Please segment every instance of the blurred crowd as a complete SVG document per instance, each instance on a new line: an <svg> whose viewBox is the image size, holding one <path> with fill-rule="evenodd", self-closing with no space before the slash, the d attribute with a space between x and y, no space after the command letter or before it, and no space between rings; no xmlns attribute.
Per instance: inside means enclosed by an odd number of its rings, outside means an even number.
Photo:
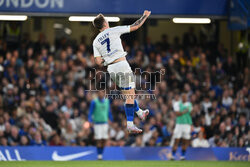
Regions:
<svg viewBox="0 0 250 167"><path fill-rule="evenodd" d="M123 42L124 48L128 53L127 58L133 70L140 67L142 71L153 72L164 69L165 73L161 75L161 81L157 84L148 77L141 81L150 84L150 89L145 88L138 93L154 94L157 99L137 99L141 108L149 108L150 114L146 122L141 122L136 116L134 121L137 126L143 128L143 133L139 135L129 135L126 130L126 121L124 111L124 101L120 99L110 99L113 120L110 124L108 146L130 146L134 147L153 146L170 146L175 122L175 116L172 106L173 101L179 98L183 92L187 93L190 101L193 105L192 117L193 121L191 147L249 147L250 133L249 125L250 115L250 73L248 67L238 66L222 45L205 39L199 40L191 29L184 34L181 41L177 36L173 42L168 41L168 35L162 35L162 39L158 43L152 43L148 37L143 44L135 40L131 44ZM72 43L70 39L63 38L56 41L54 49L47 41L45 34L40 34L37 41L31 41L28 34L24 34L21 39L15 42L6 41L3 37L0 41L0 145L7 146L24 146L29 145L40 146L47 145L52 146L75 145L86 146L95 144L92 125L87 120L90 102L96 96L96 92L89 91L95 70L105 70L105 68L96 66L93 58L92 46L87 44L84 37L79 44Z"/></svg>

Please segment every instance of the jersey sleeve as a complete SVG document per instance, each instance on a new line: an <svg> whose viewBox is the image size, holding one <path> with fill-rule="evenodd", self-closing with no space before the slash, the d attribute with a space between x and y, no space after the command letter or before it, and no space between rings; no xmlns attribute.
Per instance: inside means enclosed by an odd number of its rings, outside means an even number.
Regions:
<svg viewBox="0 0 250 167"><path fill-rule="evenodd" d="M96 46L95 45L94 43L93 46L94 57L100 57L101 55Z"/></svg>
<svg viewBox="0 0 250 167"><path fill-rule="evenodd" d="M126 25L127 26L119 26L115 27L115 31L120 35L127 33L130 33L130 26Z"/></svg>
<svg viewBox="0 0 250 167"><path fill-rule="evenodd" d="M92 99L89 110L88 119L89 122L93 122L92 116L94 111L95 105L95 101L93 100Z"/></svg>

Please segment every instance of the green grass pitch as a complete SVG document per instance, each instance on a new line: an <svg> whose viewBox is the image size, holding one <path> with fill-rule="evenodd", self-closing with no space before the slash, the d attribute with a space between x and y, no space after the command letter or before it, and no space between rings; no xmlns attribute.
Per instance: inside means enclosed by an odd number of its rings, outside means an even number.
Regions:
<svg viewBox="0 0 250 167"><path fill-rule="evenodd" d="M231 162L221 161L69 161L65 162L43 161L24 161L20 162L16 161L8 162L2 162L4 161L0 162L0 167L250 167L250 162L235 162L229 161Z"/></svg>

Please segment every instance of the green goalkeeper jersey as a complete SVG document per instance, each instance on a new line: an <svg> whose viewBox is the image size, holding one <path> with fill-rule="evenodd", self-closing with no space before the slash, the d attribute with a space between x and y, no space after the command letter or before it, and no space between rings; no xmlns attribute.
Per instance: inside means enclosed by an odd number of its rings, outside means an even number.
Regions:
<svg viewBox="0 0 250 167"><path fill-rule="evenodd" d="M182 103L183 102L179 102L179 112L184 112L184 110L188 109L188 112L180 116L177 116L176 120L176 124L190 124L191 126L192 122L191 114L192 108L192 103L188 102Z"/></svg>

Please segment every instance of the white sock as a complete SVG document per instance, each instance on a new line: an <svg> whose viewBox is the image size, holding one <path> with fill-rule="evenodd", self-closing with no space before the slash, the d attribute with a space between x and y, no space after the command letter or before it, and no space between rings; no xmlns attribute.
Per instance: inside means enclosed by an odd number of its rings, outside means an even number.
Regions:
<svg viewBox="0 0 250 167"><path fill-rule="evenodd" d="M138 112L137 110L136 113L137 115L141 115L143 112L143 110L139 108Z"/></svg>
<svg viewBox="0 0 250 167"><path fill-rule="evenodd" d="M98 154L98 159L102 159L103 158L102 154Z"/></svg>
<svg viewBox="0 0 250 167"><path fill-rule="evenodd" d="M127 127L130 127L134 125L133 121L127 121Z"/></svg>

